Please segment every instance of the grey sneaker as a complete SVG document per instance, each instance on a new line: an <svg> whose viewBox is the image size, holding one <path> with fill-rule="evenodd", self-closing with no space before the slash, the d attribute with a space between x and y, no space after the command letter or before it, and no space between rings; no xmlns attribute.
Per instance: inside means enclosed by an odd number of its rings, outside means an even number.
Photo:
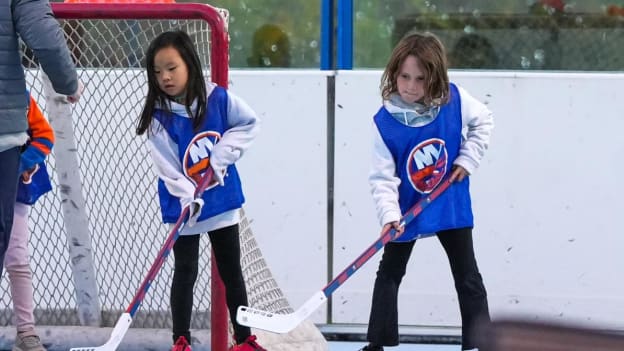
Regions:
<svg viewBox="0 0 624 351"><path fill-rule="evenodd" d="M16 336L15 343L13 347L12 351L47 351L43 346L38 336L33 334L29 334L23 333L25 334L19 334Z"/></svg>

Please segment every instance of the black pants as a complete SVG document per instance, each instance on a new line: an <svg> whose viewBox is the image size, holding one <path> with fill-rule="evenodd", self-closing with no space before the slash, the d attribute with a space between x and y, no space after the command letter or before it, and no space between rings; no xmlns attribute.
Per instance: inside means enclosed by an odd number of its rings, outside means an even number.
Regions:
<svg viewBox="0 0 624 351"><path fill-rule="evenodd" d="M199 249L200 235L190 235L180 236L174 245L173 249L175 258L173 279L170 298L173 327L173 337L174 343L181 336L185 336L189 343L191 342L190 327L193 304L193 290L198 274ZM240 263L240 248L239 229L238 224L208 232L219 273L224 283L226 295L226 300L234 330L234 336L237 343L242 343L251 333L250 328L239 325L236 321L236 312L239 305L248 305L246 288Z"/></svg>
<svg viewBox="0 0 624 351"><path fill-rule="evenodd" d="M0 274L2 273L5 254L8 246L13 223L13 217L18 184L18 176L20 157L20 147L15 147L10 149L0 152L0 164L2 168L0 171Z"/></svg>
<svg viewBox="0 0 624 351"><path fill-rule="evenodd" d="M479 324L489 322L489 312L486 292L476 262L473 248L472 235L472 228L463 228L438 232L437 236L445 250L449 260L458 298L462 322L462 346L464 350L478 347L474 335ZM389 242L385 247L375 281L367 338L369 342L383 346L394 346L399 344L398 321L398 292L401 281L406 272L406 267L414 245L415 241L401 243Z"/></svg>

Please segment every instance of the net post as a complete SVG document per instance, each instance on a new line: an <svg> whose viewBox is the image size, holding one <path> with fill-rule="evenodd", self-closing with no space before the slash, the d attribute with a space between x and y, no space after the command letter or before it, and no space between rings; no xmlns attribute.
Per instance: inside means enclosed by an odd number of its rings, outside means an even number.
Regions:
<svg viewBox="0 0 624 351"><path fill-rule="evenodd" d="M213 350L226 350L228 347L229 323L229 313L227 309L225 287L217 268L216 259L212 251L211 260L211 345ZM224 9L218 12L221 24L218 28L223 28L222 32L212 31L211 38L214 48L211 52L211 62L224 62L227 64L221 65L211 65L211 74L215 83L226 88L228 87L229 61L229 40L227 22L228 12ZM235 315L230 317L234 319Z"/></svg>
<svg viewBox="0 0 624 351"><path fill-rule="evenodd" d="M224 285L218 271L214 252L212 252L211 259L211 346L213 350L228 350L228 337L229 325L228 312L226 302L226 298Z"/></svg>

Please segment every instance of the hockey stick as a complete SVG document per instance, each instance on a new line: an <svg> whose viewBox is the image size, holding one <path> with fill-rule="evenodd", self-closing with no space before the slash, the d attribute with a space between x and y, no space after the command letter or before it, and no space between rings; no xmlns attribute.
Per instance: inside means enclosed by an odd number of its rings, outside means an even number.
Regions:
<svg viewBox="0 0 624 351"><path fill-rule="evenodd" d="M132 301L124 313L122 313L115 325L111 334L106 343L100 346L92 347L83 347L71 348L70 351L115 351L121 342L130 326L134 316L152 283L168 256L186 223L190 205L183 208L183 209L176 223L169 233L165 242L160 250L156 259L149 270L147 275L140 286ZM207 171L202 177L195 191L194 198L200 197L206 189L213 177L213 169L209 166Z"/></svg>
<svg viewBox="0 0 624 351"><path fill-rule="evenodd" d="M355 260L351 263L337 276L321 290L317 292L298 309L292 313L286 314L277 314L245 306L239 306L237 312L237 322L243 325L277 333L287 333L296 327L307 318L331 296L333 292L337 289L373 256L385 246L384 245L400 236L395 229L391 228L386 231ZM401 219L400 226L406 226L417 216L434 200L451 185L451 181L447 178L440 183L428 196L422 198L411 208L406 213Z"/></svg>

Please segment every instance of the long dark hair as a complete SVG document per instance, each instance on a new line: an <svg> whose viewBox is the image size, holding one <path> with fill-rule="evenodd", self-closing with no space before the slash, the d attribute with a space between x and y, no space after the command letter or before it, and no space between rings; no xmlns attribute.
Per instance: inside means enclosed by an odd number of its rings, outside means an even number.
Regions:
<svg viewBox="0 0 624 351"><path fill-rule="evenodd" d="M148 92L142 112L137 123L136 134L141 135L149 130L156 107L158 103L165 111L170 112L169 105L170 97L159 88L155 73L154 64L154 60L156 53L162 49L170 47L176 49L187 66L188 72L188 80L185 92L184 104L188 114L192 118L194 130L202 124L206 110L206 84L203 76L202 67L199 56L191 39L184 31L169 31L161 34L152 41L146 52L146 69L148 81ZM191 104L197 98L197 109L194 114L191 110Z"/></svg>
<svg viewBox="0 0 624 351"><path fill-rule="evenodd" d="M425 33L411 32L403 37L396 46L393 51L381 78L381 94L383 99L387 100L391 94L397 91L397 77L400 72L401 66L407 57L412 55L417 58L425 77L425 92L424 101L426 105L441 105L447 102L449 98L449 80L447 71L448 66L445 49L442 43L434 34L426 32Z"/></svg>

